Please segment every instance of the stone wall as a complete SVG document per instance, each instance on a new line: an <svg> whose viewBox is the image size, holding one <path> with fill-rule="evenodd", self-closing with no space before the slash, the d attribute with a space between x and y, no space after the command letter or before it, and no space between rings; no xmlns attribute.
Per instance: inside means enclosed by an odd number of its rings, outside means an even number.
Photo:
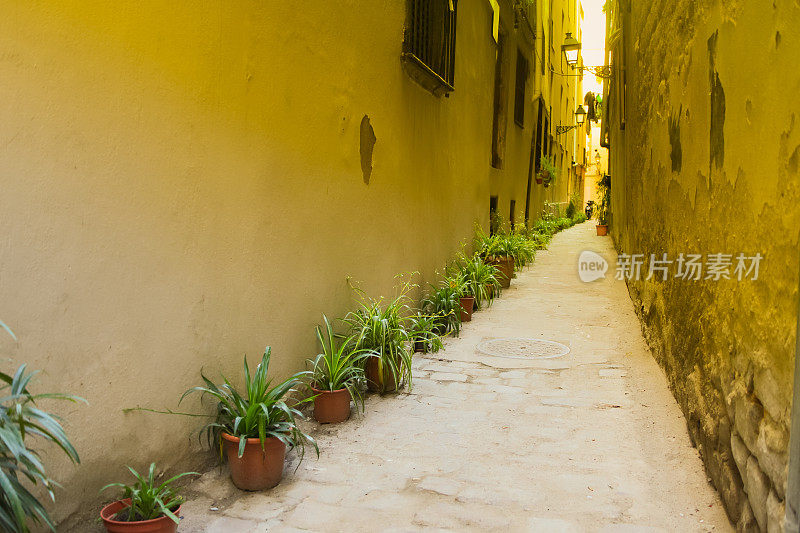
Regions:
<svg viewBox="0 0 800 533"><path fill-rule="evenodd" d="M798 233L800 226L800 103L800 75L796 67L800 40L800 2L789 0L769 2L670 0L631 2L620 0L611 14L612 27L623 30L611 53L616 75L607 92L612 185L613 235L619 252L677 256L681 254L757 254L763 255L758 279L737 280L731 266L731 279L691 281L673 278L677 267L673 262L669 280L630 280L628 286L651 348L667 374L713 485L720 491L731 520L741 530L781 531L783 526L796 316L798 301Z"/></svg>

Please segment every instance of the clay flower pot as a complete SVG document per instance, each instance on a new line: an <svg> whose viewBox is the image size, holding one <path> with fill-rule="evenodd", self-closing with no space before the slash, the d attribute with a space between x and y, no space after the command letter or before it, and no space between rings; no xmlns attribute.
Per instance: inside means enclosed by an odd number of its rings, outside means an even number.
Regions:
<svg viewBox="0 0 800 533"><path fill-rule="evenodd" d="M378 356L372 356L367 359L365 370L365 374L368 390L372 392L379 392L382 390L385 392L392 392L397 390L397 383L395 377L388 368L384 365L382 376L379 370L379 360Z"/></svg>
<svg viewBox="0 0 800 533"><path fill-rule="evenodd" d="M475 299L471 296L465 296L459 298L461 307L460 318L461 316L461 322L470 322L473 310Z"/></svg>
<svg viewBox="0 0 800 533"><path fill-rule="evenodd" d="M315 395L313 416L319 423L338 423L347 420L350 416L350 406L351 396L349 390L345 388L333 391L316 389L312 385L311 389Z"/></svg>
<svg viewBox="0 0 800 533"><path fill-rule="evenodd" d="M597 236L607 236L608 226L606 225L597 224L596 227Z"/></svg>
<svg viewBox="0 0 800 533"><path fill-rule="evenodd" d="M223 432L222 436L224 448L228 461L232 482L240 489L250 491L258 491L274 487L281 482L286 452L286 446L279 438L272 437L265 439L263 451L259 438L247 438L243 456L238 458L239 438Z"/></svg>
<svg viewBox="0 0 800 533"><path fill-rule="evenodd" d="M514 274L514 262L512 257L494 257L488 263L498 268L499 272L498 280L502 288L509 288L511 280Z"/></svg>
<svg viewBox="0 0 800 533"><path fill-rule="evenodd" d="M101 511L100 515L106 529L110 533L175 533L177 529L177 524L167 516L162 516L158 518L149 520L129 522L125 521L118 521L113 518L118 512L130 506L131 501L129 498L114 502L104 507ZM176 516L180 516L180 505L177 509L171 510Z"/></svg>

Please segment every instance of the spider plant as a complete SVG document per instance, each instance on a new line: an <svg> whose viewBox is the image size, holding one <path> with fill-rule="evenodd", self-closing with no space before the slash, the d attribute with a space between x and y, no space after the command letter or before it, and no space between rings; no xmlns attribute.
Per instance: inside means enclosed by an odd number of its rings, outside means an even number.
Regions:
<svg viewBox="0 0 800 533"><path fill-rule="evenodd" d="M327 317L323 313L324 331L320 326L316 326L316 335L323 351L312 360L308 360L311 367L311 379L313 386L319 390L335 391L343 389L347 389L358 407L359 401L363 412L364 404L361 389L365 382L364 365L369 353L362 349L356 348L353 337L341 339L335 334Z"/></svg>
<svg viewBox="0 0 800 533"><path fill-rule="evenodd" d="M383 298L375 299L368 296L360 289L353 287L360 295L357 309L348 313L343 320L347 323L350 329L352 347L367 352L367 360L377 359L377 370L381 383L377 384L381 393L391 390L392 383L398 386L405 380L410 390L412 381L411 366L412 353L407 349L407 345L412 341L409 300L408 293L414 285L406 282L401 289L398 296L385 303Z"/></svg>
<svg viewBox="0 0 800 533"><path fill-rule="evenodd" d="M46 527L55 532L55 527L44 506L34 495L40 485L54 502L54 489L60 485L49 477L37 451L31 447L31 441L55 444L74 463L80 463L79 455L69 440L57 416L42 410L37 405L39 401L51 399L87 403L84 399L71 395L55 393L34 394L28 388L37 372L28 372L24 363L17 370L13 376L0 372L0 460L0 530L17 533L26 533L30 531L29 522ZM0 326L13 336L13 332L0 320Z"/></svg>
<svg viewBox="0 0 800 533"><path fill-rule="evenodd" d="M463 286L457 279L445 279L440 286L430 285L430 291L427 297L422 300L422 307L424 312L435 319L435 332L441 336L451 332L458 336L461 324L460 316L461 308L459 299L463 291Z"/></svg>
<svg viewBox="0 0 800 533"><path fill-rule="evenodd" d="M130 498L130 504L115 514L113 519L118 521L131 522L150 520L165 516L177 524L181 520L173 513L184 502L184 498L170 484L185 476L192 475L201 475L196 472L187 472L179 474L161 483L156 482L156 474L155 463L151 463L147 477L141 475L131 467L127 467L137 481L132 485L120 483L111 483L102 488L101 492L113 487L122 488L122 499Z"/></svg>
<svg viewBox="0 0 800 533"><path fill-rule="evenodd" d="M218 446L222 458L223 452L221 436L223 432L239 439L238 458L243 456L247 438L259 438L263 450L267 438L276 438L291 448L299 448L300 463L304 456L306 444L311 444L319 456L319 450L314 439L300 430L297 425L297 419L302 419L303 415L297 407L301 404L312 400L307 398L292 406L287 405L285 398L303 383L309 372L299 372L273 386L268 374L271 350L268 345L252 376L245 355L244 362L245 394L240 393L223 375L223 384L217 385L200 372L204 385L191 388L182 394L181 401L187 396L195 392L200 393L201 399L210 395L217 403L216 420L205 425L205 432L210 447Z"/></svg>
<svg viewBox="0 0 800 533"><path fill-rule="evenodd" d="M441 337L437 332L438 326L438 316L424 313L419 311L411 319L412 336L415 344L415 346L421 344L423 353L435 353L444 347Z"/></svg>
<svg viewBox="0 0 800 533"><path fill-rule="evenodd" d="M488 264L478 255L468 256L462 253L458 257L455 263L455 275L459 276L463 281L464 289L464 294L474 297L476 305L480 308L484 304L490 305L495 295L499 295L501 286L499 279L500 272L495 266Z"/></svg>

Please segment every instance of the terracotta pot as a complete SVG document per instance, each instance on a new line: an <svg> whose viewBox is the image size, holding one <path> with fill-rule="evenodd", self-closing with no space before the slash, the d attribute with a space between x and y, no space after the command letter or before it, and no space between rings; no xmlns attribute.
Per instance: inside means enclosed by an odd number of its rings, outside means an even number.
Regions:
<svg viewBox="0 0 800 533"><path fill-rule="evenodd" d="M541 184L543 183L543 179L541 177L537 176L536 178L536 182L537 184Z"/></svg>
<svg viewBox="0 0 800 533"><path fill-rule="evenodd" d="M368 390L372 392L392 392L398 389L395 377L388 368L384 366L383 371L383 376L380 375L379 368L379 360L378 356L372 356L367 359L365 370L365 375L367 382Z"/></svg>
<svg viewBox="0 0 800 533"><path fill-rule="evenodd" d="M471 296L459 297L461 308L461 322L470 322L472 314L475 301L474 297Z"/></svg>
<svg viewBox="0 0 800 533"><path fill-rule="evenodd" d="M597 224L596 227L597 236L607 236L608 226L606 225Z"/></svg>
<svg viewBox="0 0 800 533"><path fill-rule="evenodd" d="M500 272L498 281L500 282L501 287L506 289L510 287L511 278L513 277L514 269L514 262L512 257L500 257L498 258L494 258L488 263L497 267Z"/></svg>
<svg viewBox="0 0 800 533"><path fill-rule="evenodd" d="M310 387L315 396L314 401L314 409L313 414L315 419L321 423L338 423L347 420L350 416L350 406L351 396L349 391L345 388L336 391L322 390Z"/></svg>
<svg viewBox="0 0 800 533"><path fill-rule="evenodd" d="M177 524L167 516L163 516L155 519L135 522L118 521L113 518L118 512L130 506L130 498L114 502L106 506L102 509L100 515L108 533L175 533L177 529ZM180 505L173 513L180 518Z"/></svg>
<svg viewBox="0 0 800 533"><path fill-rule="evenodd" d="M274 437L270 437L265 440L263 451L259 438L247 438L243 456L238 458L239 438L223 432L222 435L224 448L228 461L232 480L235 486L242 490L257 491L274 487L281 482L286 452L286 444Z"/></svg>

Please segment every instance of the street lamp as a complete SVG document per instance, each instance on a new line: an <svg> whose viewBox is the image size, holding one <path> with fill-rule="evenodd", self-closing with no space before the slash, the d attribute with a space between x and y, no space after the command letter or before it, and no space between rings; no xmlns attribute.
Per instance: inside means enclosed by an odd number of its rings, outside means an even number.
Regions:
<svg viewBox="0 0 800 533"><path fill-rule="evenodd" d="M574 68L578 62L579 53L582 47L581 43L574 38L571 32L567 32L564 42L562 45L562 51L566 59L566 61L569 66Z"/></svg>
<svg viewBox="0 0 800 533"><path fill-rule="evenodd" d="M579 53L583 45L574 38L570 32L567 32L562 47L562 52L566 59L567 64L574 70L585 71L591 72L595 76L604 79L608 79L612 78L612 72L610 66L578 66Z"/></svg>
<svg viewBox="0 0 800 533"><path fill-rule="evenodd" d="M587 114L587 113L582 106L581 104L576 111L575 113L576 119L576 124L580 126L580 125L584 124Z"/></svg>
<svg viewBox="0 0 800 533"><path fill-rule="evenodd" d="M564 126L560 125L556 127L556 135L560 135L583 125L585 121L587 113L581 105L578 108L575 113L575 118L576 124L569 126Z"/></svg>

